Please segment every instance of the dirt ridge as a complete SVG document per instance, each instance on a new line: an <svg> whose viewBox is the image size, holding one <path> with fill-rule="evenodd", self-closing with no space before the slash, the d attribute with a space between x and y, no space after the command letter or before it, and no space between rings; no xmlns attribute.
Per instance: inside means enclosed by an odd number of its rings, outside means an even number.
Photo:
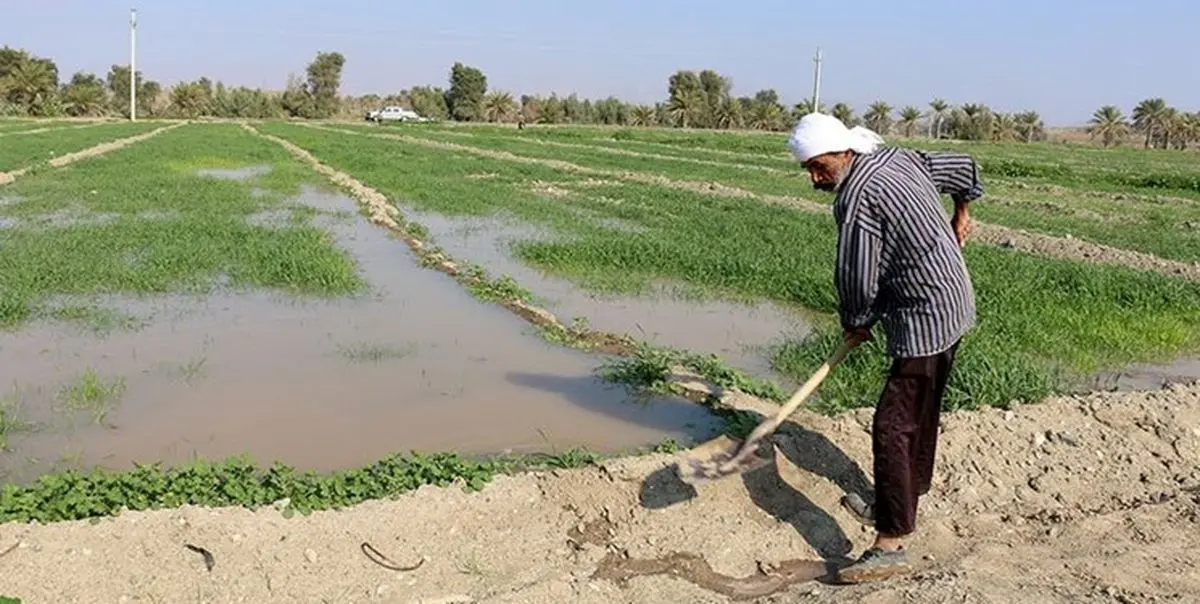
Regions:
<svg viewBox="0 0 1200 604"><path fill-rule="evenodd" d="M124 138L106 141L84 149L55 157L48 162L52 168L60 168L82 159L102 155L128 146L187 124L187 122L180 122L164 126L148 132ZM18 178L28 173L31 168L27 167L10 172L0 172L0 185L10 184Z"/></svg>
<svg viewBox="0 0 1200 604"><path fill-rule="evenodd" d="M16 135L36 134L57 131L79 129L92 127L104 124L109 122L98 121L98 122L73 125L57 127L42 127L29 130L25 130L5 132L0 132L0 137Z"/></svg>
<svg viewBox="0 0 1200 604"><path fill-rule="evenodd" d="M1118 266L1154 272L1172 277L1180 277L1193 281L1200 281L1200 263L1188 263L1166 259L1147 253L1076 239L1034 233L1019 229L971 220L976 237L970 242L1016 250L1046 257L1080 261L1101 265ZM526 157L509 152L483 149L466 145L403 135L353 131L312 124L300 124L310 128L347 134L397 140L434 148L451 149L502 160L538 164L575 173L598 175L691 191L732 197L757 199L768 203L787 206L810 213L827 214L831 211L829 206L800 198L786 196L759 194L739 188L712 182L682 181L643 173L592 168L559 160Z"/></svg>

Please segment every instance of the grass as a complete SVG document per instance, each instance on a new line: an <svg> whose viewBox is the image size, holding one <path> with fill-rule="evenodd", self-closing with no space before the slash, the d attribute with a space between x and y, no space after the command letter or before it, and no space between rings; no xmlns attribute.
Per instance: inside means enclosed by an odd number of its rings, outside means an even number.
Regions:
<svg viewBox="0 0 1200 604"><path fill-rule="evenodd" d="M102 423L107 416L123 397L126 387L125 379L120 376L107 381L93 369L88 369L76 380L62 389L58 395L58 401L64 410L70 412L87 412L95 423Z"/></svg>
<svg viewBox="0 0 1200 604"><path fill-rule="evenodd" d="M23 178L3 190L20 201L0 206L0 215L33 222L39 217L64 214L73 220L37 227L8 228L0 242L0 325L17 325L39 316L75 317L98 313L82 306L56 311L46 304L50 296L141 295L178 292L205 293L221 287L239 290L265 287L298 295L336 296L362 291L365 287L353 258L335 246L328 233L308 223L308 216L295 216L285 224L257 225L248 222L252 214L278 206L318 178L279 147L243 131L233 124L185 126L100 158L87 159L69 167ZM271 166L270 172L242 181L196 175L197 169L254 166Z"/></svg>
<svg viewBox="0 0 1200 604"><path fill-rule="evenodd" d="M1136 147L1101 148L1092 146L1043 143L936 141L921 139L896 139L897 144L925 149L962 151L972 154L980 161L985 175L991 178L1018 179L1023 182L1059 185L1080 190L1175 195L1200 199L1200 168L1192 151L1168 150L1147 150ZM788 155L786 143L787 133L762 133L630 128L598 128L580 127L528 128L522 131L493 126L458 128L466 132L522 138L536 138L569 142L613 141L625 145L652 146L656 153L673 153L692 156L718 157L743 163L749 162L786 169L794 164ZM410 130L420 135L448 128L436 126Z"/></svg>
<svg viewBox="0 0 1200 604"><path fill-rule="evenodd" d="M1055 236L1072 236L1088 241L1131 249L1183 261L1200 261L1200 202L1141 193L1097 195L1095 191L1062 187L1060 183L1072 183L1074 179L995 177L995 172L1033 175L1058 169L1007 158L989 159L991 146L972 151L982 162L990 195L973 206L980 220ZM345 126L356 132L398 131L429 140L450 142L482 149L507 151L529 157L568 161L587 168L651 173L675 180L712 181L762 194L781 194L824 203L832 202L832 195L812 190L792 160L763 157L763 165L738 163L728 157L666 159L612 154L612 149L623 149L634 143L604 139L570 138L574 130L550 129L518 131L495 127L399 129ZM1088 178L1118 181L1129 178L1092 169ZM1059 190L1051 192L1028 189L1030 182L1047 186L1058 182ZM1065 148L1059 152L1070 158L1088 149ZM536 143L540 139L573 145L567 148ZM693 149L675 148L667 154L694 153ZM576 148L597 143L606 145L589 150ZM769 164L774 173L755 169ZM1200 171L1191 166L1192 173L1200 179ZM663 155L662 149L655 149L653 155ZM1183 170L1188 166L1176 166L1172 169ZM712 166L717 161L727 165Z"/></svg>
<svg viewBox="0 0 1200 604"><path fill-rule="evenodd" d="M11 394L0 395L0 451L9 451L9 438L16 433L29 430L31 426L24 418L24 408L20 391L14 388Z"/></svg>
<svg viewBox="0 0 1200 604"><path fill-rule="evenodd" d="M713 182L745 189L757 193L792 196L813 192L807 176L793 164L788 170L766 171L729 165L727 160L720 162L702 163L684 158L637 156L613 153L605 148L589 148L551 146L510 136L477 135L468 139L429 129L419 129L404 133L421 138L513 153L524 156L565 161L602 170L627 171L656 174L678 180Z"/></svg>
<svg viewBox="0 0 1200 604"><path fill-rule="evenodd" d="M162 127L160 123L130 123L126 122L93 126L86 128L76 128L15 136L6 136L0 139L0 173L45 163L56 157L81 150L94 145L108 141L144 133Z"/></svg>
<svg viewBox="0 0 1200 604"><path fill-rule="evenodd" d="M298 126L272 125L272 129L394 198L446 213L508 212L556 229L559 240L518 242L514 251L523 260L592 289L639 293L658 280L681 281L714 293L769 299L831 315L837 306L832 281L835 239L831 218L741 199L621 182L583 184L574 174L537 172L539 179L573 191L569 201L538 198L511 181L513 172L530 166L376 139L318 131ZM947 406L961 408L1034 400L1073 384L1068 379L1132 361L1164 360L1200 346L1200 285L1137 271L1042 258L999 248L972 246L965 252L976 287L980 323L961 348L958 374L948 396ZM885 364L881 341L859 351L821 387L820 403L831 410L873 403ZM838 331L831 321L822 321L810 338L783 346L773 354L777 369L802 381L834 347ZM604 227L604 218L615 218L638 227L630 230ZM500 174L486 179L462 178L469 170ZM561 225L563 214L572 215L569 225Z"/></svg>

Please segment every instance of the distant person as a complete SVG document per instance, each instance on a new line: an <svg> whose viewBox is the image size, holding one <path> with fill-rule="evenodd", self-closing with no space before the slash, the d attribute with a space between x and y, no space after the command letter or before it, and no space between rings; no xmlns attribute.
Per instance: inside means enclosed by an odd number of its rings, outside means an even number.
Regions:
<svg viewBox="0 0 1200 604"><path fill-rule="evenodd" d="M973 287L961 250L969 233L968 203L984 194L977 163L968 155L948 152L928 152L884 146L880 135L861 127L850 129L833 116L813 112L800 120L789 140L791 151L808 172L815 188L836 193L833 211L838 230L835 282L844 337L859 342L868 341L875 323L882 321L892 365L875 410L872 432L875 496L873 506L851 493L841 503L868 525L873 522L877 538L856 562L838 572L840 579L851 583L880 579L911 569L901 540L915 531L918 498L930 491L943 395L961 338L974 326L976 311ZM956 210L948 222L939 194L950 194Z"/></svg>

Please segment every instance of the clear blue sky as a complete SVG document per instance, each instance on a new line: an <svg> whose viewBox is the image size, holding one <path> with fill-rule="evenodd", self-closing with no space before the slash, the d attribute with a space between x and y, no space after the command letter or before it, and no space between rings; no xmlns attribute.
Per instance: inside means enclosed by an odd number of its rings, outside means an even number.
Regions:
<svg viewBox="0 0 1200 604"><path fill-rule="evenodd" d="M347 58L342 90L346 93L387 92L422 84L446 85L450 65L457 59L482 68L492 89L540 93L558 92L650 102L666 97L666 78L678 68L712 68L732 78L737 95L773 86L788 105L810 95L813 51L820 44L825 54L822 100L850 102L859 112L875 99L924 107L936 95L955 103L982 102L1002 111L1037 109L1048 125L1079 125L1101 104L1115 103L1128 113L1138 100L1155 94L1188 111L1200 110L1200 79L1193 74L1200 51L1200 0L1148 0L1143 9L1130 0L959 0L819 2L792 0L601 0L595 3L566 0L457 0L409 2L382 0L204 0L0 0L0 42L56 59L64 80L78 69L104 75L112 63L128 64L128 9L138 8L138 69L165 85L206 75L230 84L282 88L289 70L300 74L318 50L340 50Z"/></svg>

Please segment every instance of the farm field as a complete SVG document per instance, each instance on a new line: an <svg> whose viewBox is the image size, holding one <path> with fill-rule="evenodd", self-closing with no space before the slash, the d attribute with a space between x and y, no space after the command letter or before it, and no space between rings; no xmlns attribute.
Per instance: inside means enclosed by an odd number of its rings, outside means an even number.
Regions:
<svg viewBox="0 0 1200 604"><path fill-rule="evenodd" d="M0 190L0 467L0 553L2 594L21 594L25 601L112 600L549 602L688 601L1000 601L1179 601L1200 590L1194 527L1200 508L1200 219L1200 167L1194 153L1038 145L911 144L968 151L981 161L988 193L972 207L981 233L965 249L979 303L980 323L964 343L950 390L938 471L914 550L929 554L916 575L879 587L834 588L813 581L870 539L835 502L844 491L868 489L870 412L886 366L881 340L852 353L778 439L778 463L768 470L694 490L670 479L670 452L728 430L744 430L815 370L840 339L832 280L835 234L827 195L813 191L778 135L616 129L268 122L52 124L46 133L0 121L0 171L15 174ZM369 564L357 547L365 539L403 565L424 557L422 568L402 574ZM141 135L148 136L55 166L50 158ZM218 560L209 570L182 542L201 544ZM128 556L112 554L119 534L139 542ZM162 571L152 579L126 563L131 556ZM70 580L53 573L67 563L86 569ZM133 469L157 461L176 470Z"/></svg>

